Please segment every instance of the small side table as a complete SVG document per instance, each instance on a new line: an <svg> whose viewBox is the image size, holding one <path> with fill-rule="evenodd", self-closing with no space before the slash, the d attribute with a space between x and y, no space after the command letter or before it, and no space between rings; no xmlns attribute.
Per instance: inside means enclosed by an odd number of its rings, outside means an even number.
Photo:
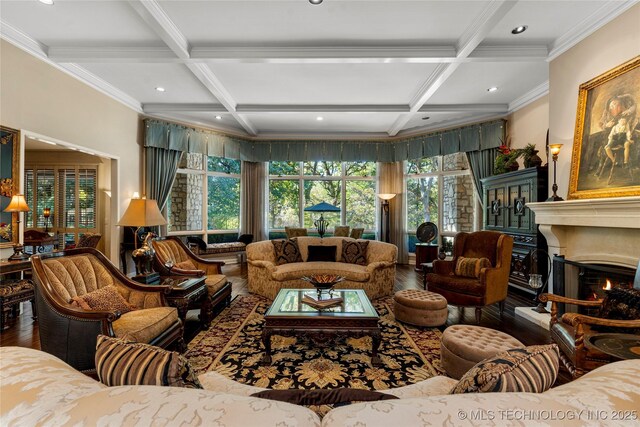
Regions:
<svg viewBox="0 0 640 427"><path fill-rule="evenodd" d="M427 283L426 278L427 274L432 272L433 270L433 262L428 262L420 264L422 272L423 272L423 289L427 291Z"/></svg>
<svg viewBox="0 0 640 427"><path fill-rule="evenodd" d="M416 243L415 256L416 261L415 270L419 272L422 271L421 264L425 263L429 263L436 259L437 259L439 246L437 244L421 243Z"/></svg>
<svg viewBox="0 0 640 427"><path fill-rule="evenodd" d="M587 345L615 358L620 360L635 359L640 359L640 335L617 333L603 333L590 336L586 341Z"/></svg>

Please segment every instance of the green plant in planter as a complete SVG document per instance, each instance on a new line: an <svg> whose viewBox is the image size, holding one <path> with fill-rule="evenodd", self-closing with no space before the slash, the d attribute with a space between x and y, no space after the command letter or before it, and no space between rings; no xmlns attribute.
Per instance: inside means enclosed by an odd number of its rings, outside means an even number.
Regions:
<svg viewBox="0 0 640 427"><path fill-rule="evenodd" d="M530 143L522 149L523 162L525 168L533 167L542 165L543 160L537 155L538 151L536 148L535 144Z"/></svg>
<svg viewBox="0 0 640 427"><path fill-rule="evenodd" d="M523 155L523 149L511 149L505 145L501 145L498 149L499 153L496 158L494 164L494 175L500 174L513 171L518 170L519 166L517 159Z"/></svg>

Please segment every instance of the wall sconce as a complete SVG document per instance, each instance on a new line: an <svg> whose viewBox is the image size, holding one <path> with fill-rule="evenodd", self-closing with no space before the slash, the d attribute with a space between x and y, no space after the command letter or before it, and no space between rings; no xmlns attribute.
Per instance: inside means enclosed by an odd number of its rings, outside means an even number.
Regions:
<svg viewBox="0 0 640 427"><path fill-rule="evenodd" d="M384 236L384 242L390 243L390 214L389 210L390 206L389 201L397 195L392 193L383 193L377 195L383 202L381 206L382 212L382 229L381 236Z"/></svg>

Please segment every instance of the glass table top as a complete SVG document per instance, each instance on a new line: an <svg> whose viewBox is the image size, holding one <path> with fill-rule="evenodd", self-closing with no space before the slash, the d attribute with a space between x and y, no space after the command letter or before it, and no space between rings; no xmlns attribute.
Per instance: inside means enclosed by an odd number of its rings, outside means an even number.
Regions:
<svg viewBox="0 0 640 427"><path fill-rule="evenodd" d="M319 316L317 315L336 317L378 317L378 315L368 298L364 290L358 289L354 290L342 289L322 293L322 299L337 298L342 298L343 302L339 305L326 309L319 310L301 302L304 296L306 296L317 299L317 291L314 289L281 289L273 303L267 312L265 316Z"/></svg>

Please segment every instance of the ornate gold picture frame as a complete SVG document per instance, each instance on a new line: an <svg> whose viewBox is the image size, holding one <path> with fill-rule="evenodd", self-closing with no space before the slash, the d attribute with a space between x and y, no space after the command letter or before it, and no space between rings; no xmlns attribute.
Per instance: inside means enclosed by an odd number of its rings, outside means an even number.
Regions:
<svg viewBox="0 0 640 427"><path fill-rule="evenodd" d="M11 247L19 242L17 215L3 210L9 205L12 195L18 193L20 186L20 164L19 160L20 150L20 132L17 130L0 126L0 248Z"/></svg>
<svg viewBox="0 0 640 427"><path fill-rule="evenodd" d="M637 108L640 101L640 55L623 64L581 85L579 91L575 133L574 138L568 199L576 199L633 196L640 195L640 113Z"/></svg>

